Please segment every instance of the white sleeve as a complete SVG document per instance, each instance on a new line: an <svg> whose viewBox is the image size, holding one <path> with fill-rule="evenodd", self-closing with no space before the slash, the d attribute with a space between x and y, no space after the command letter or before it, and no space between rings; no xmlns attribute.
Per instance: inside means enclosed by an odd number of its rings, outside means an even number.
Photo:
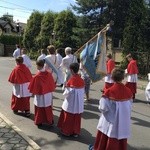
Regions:
<svg viewBox="0 0 150 150"><path fill-rule="evenodd" d="M16 49L13 53L13 57L17 58L16 57Z"/></svg>
<svg viewBox="0 0 150 150"><path fill-rule="evenodd" d="M99 102L99 110L103 113L109 110L108 105L108 98L106 98L102 97Z"/></svg>

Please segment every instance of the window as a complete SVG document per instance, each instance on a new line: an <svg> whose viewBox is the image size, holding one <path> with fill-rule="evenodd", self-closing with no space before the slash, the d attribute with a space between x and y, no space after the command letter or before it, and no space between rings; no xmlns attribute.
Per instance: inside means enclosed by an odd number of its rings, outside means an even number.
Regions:
<svg viewBox="0 0 150 150"><path fill-rule="evenodd" d="M10 34L11 33L11 29L9 28L5 28L5 33Z"/></svg>

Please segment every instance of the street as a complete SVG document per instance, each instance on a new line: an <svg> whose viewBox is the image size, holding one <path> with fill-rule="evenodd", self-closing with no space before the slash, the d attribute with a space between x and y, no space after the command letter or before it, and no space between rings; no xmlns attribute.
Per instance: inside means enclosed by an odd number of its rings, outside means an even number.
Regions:
<svg viewBox="0 0 150 150"><path fill-rule="evenodd" d="M12 122L40 146L42 150L88 150L88 145L94 143L95 137L98 129L96 129L100 113L98 109L99 99L101 95L100 91L103 86L103 81L100 81L91 85L90 98L92 99L88 102L85 102L85 110L82 116L82 120L81 124L82 124L81 134L78 138L70 137L65 137L61 135L57 127L57 123L60 112L63 99L62 91L60 87L57 87L54 93L53 104L54 122L54 126L52 127L45 126L39 129L35 126L33 121L34 115L33 96L30 100L30 105L32 114L30 118L27 118L21 115L14 115L10 107L11 98L12 90L12 85L8 82L8 78L11 72L15 65L14 58L8 57L0 57L0 94L1 92L0 99L0 112L3 114ZM149 150L150 148L150 105L147 105L145 99L144 90L139 90L138 88L138 92L136 96L136 100L133 104L132 117L131 116L132 122L132 130L131 137L128 141L128 150ZM34 74L36 73L35 62L33 62L32 71L30 71Z"/></svg>

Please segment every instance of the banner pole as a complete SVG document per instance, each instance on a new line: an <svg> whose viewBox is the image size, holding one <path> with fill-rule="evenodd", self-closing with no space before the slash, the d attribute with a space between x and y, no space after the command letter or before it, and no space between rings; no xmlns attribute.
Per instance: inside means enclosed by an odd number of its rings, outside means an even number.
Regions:
<svg viewBox="0 0 150 150"><path fill-rule="evenodd" d="M82 51L80 50L84 50L83 49L86 45L88 43L92 41L97 38L98 34L101 32L105 32L109 30L110 26L110 24L107 24L104 28L93 37L87 42L77 50L74 54L76 55Z"/></svg>

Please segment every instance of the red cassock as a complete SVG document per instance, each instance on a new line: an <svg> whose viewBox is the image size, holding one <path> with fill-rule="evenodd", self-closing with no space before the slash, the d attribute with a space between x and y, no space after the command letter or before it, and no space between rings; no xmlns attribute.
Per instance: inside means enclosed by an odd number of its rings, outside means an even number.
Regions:
<svg viewBox="0 0 150 150"><path fill-rule="evenodd" d="M67 135L69 135L67 136L76 134L78 135L80 134L81 124L81 113L73 113L73 111L71 112L63 110L63 107L58 121L58 128L60 128L63 134ZM84 90L84 82L79 75L73 75L68 81L66 85L68 89L69 88L78 89L83 89L83 92ZM76 102L74 101L79 101L77 99L70 97L72 98L70 100L73 101L72 103L78 107L76 107L77 110L79 107L81 107L76 105ZM84 92L83 93L83 102L84 104ZM72 109L76 109L75 108L75 106L72 106ZM70 103L69 101L68 99L68 104L69 103ZM82 93L81 96L82 98ZM81 100L82 102L82 99L80 99Z"/></svg>
<svg viewBox="0 0 150 150"><path fill-rule="evenodd" d="M106 64L107 68L107 74L111 74L112 70L115 68L115 64L114 60L110 59L109 59Z"/></svg>
<svg viewBox="0 0 150 150"><path fill-rule="evenodd" d="M53 92L55 90L56 86L54 82L54 80L51 74L52 73L50 73L46 71L43 72L39 71L33 78L30 83L28 89L29 87L29 91L35 95L34 97L35 113L35 119L34 121L36 125L44 123L51 124L53 123L53 115L51 103L52 99L52 95L51 92ZM50 98L45 96L49 94L51 94ZM41 105L37 105L37 103L41 103ZM42 97L41 99L39 98Z"/></svg>
<svg viewBox="0 0 150 150"><path fill-rule="evenodd" d="M131 60L128 65L127 68L127 72L128 76L135 78L135 77L132 76L139 74L138 73L138 69L136 60ZM130 81L127 81L126 85L129 89L130 87L130 89L134 95L135 98L135 95L137 87L137 83L135 80L134 83L131 79Z"/></svg>
<svg viewBox="0 0 150 150"><path fill-rule="evenodd" d="M8 81L14 85L22 85L28 83L29 83L32 78L32 75L30 71L24 64L19 64L21 65L18 65L14 68L9 77ZM18 97L14 95L14 94L13 92L12 97L11 106L12 110L16 111L20 110L21 111L29 111L30 109L30 100L29 102L30 97L29 96L25 97Z"/></svg>
<svg viewBox="0 0 150 150"><path fill-rule="evenodd" d="M127 70L128 74L138 74L138 71L137 64L136 60L131 60L128 65Z"/></svg>
<svg viewBox="0 0 150 150"><path fill-rule="evenodd" d="M125 129L124 133L126 134L128 132L130 135L130 129L129 131L130 125L130 115L126 117L125 116L124 112L122 110L123 106L125 111L131 113L131 109L130 111L131 105L132 105L130 101L132 98L132 94L129 88L128 88L121 83L122 84L114 83L114 85L105 91L103 95L104 98L109 98L106 100L110 101L109 100L119 103L117 102L120 102L119 106L117 103L118 110L116 110L116 116L115 114L111 117L116 118L115 121L115 123L113 123L113 126L107 126L109 123L106 125L102 123L103 125L102 127L101 124L98 124L98 130L94 146L94 150L127 150L127 140L128 134L126 135L123 135L121 130ZM119 138L120 135L123 136L125 137L123 138ZM122 122L123 119L125 123L126 121L125 125ZM130 103L122 103L128 101ZM106 107L102 104L103 105L102 108ZM104 122L104 120L101 120L101 122ZM125 126L128 126L127 129ZM107 133L108 134L111 134L108 136ZM119 137L117 138L113 138L115 137ZM105 131L107 134L104 133ZM108 114L108 109L107 112ZM112 137L113 135L114 137Z"/></svg>
<svg viewBox="0 0 150 150"><path fill-rule="evenodd" d="M113 82L111 78L111 73L114 68L115 68L115 64L114 60L110 59L109 59L106 64L107 70L107 74L105 78L105 82L104 91L109 88L113 85Z"/></svg>

